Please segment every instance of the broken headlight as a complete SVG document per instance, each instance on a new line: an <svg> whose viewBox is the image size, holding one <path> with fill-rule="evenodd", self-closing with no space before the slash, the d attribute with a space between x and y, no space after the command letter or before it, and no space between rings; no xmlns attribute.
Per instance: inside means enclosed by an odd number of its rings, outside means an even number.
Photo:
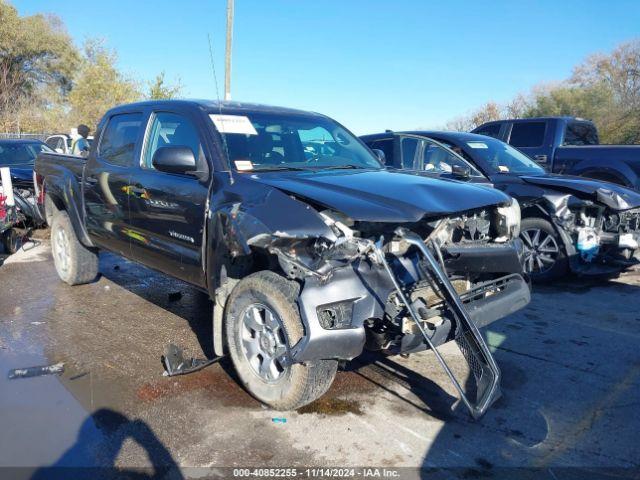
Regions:
<svg viewBox="0 0 640 480"><path fill-rule="evenodd" d="M520 232L521 212L519 202L513 197L509 205L500 207L497 208L497 220L496 224L497 236L496 241L506 241L518 237Z"/></svg>

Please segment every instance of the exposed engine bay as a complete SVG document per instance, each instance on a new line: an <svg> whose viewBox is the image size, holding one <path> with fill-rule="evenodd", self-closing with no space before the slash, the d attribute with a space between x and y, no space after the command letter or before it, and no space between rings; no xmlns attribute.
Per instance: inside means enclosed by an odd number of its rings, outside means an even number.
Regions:
<svg viewBox="0 0 640 480"><path fill-rule="evenodd" d="M36 199L33 189L26 185L21 181L12 179L10 173L10 169L4 168L2 174L2 179L0 182L0 237L5 250L9 253L13 253L19 246L21 242L21 238L27 235L30 229L40 224L40 216L37 207Z"/></svg>
<svg viewBox="0 0 640 480"><path fill-rule="evenodd" d="M253 245L261 245L274 255L285 275L301 283L299 307L307 328L306 336L292 348L288 361L293 363L325 358L351 359L359 355L364 347L393 354L408 354L436 347L454 339L458 343L478 381L478 401L483 404L480 411L464 398L474 416L481 415L498 396L499 372L478 329L525 306L530 300L529 284L522 276L522 245L518 239L520 215L518 203L513 201L508 206L479 209L447 217L404 225L354 221L339 212L325 210L318 213L334 235L334 239L289 237L285 232L253 239ZM454 383L459 387L442 358L436 354Z"/></svg>
<svg viewBox="0 0 640 480"><path fill-rule="evenodd" d="M563 200L555 218L555 222L565 236L565 244L573 270L587 272L591 269L605 274L609 267L613 270L625 268L639 262L633 257L640 245L640 208L634 208L619 210L606 205L588 200L582 200L572 196L566 196Z"/></svg>

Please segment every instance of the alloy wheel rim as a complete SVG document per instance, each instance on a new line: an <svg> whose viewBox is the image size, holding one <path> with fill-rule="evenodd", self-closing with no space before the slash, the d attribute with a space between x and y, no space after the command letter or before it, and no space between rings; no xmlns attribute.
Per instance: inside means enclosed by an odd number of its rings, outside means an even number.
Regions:
<svg viewBox="0 0 640 480"><path fill-rule="evenodd" d="M287 372L289 367L285 366L284 357L287 351L286 337L282 323L278 315L268 307L262 304L255 303L248 306L242 314L241 337L243 353L254 373L267 383L274 383L281 379Z"/></svg>
<svg viewBox="0 0 640 480"><path fill-rule="evenodd" d="M541 274L547 272L552 269L556 262L560 251L558 244L554 236L540 229L529 229L521 232L520 236L524 244L525 253L524 260L525 271L530 274Z"/></svg>
<svg viewBox="0 0 640 480"><path fill-rule="evenodd" d="M56 259L56 264L61 272L65 274L68 272L70 262L68 250L69 244L68 238L66 233L63 229L59 228L56 233L54 241L54 245L55 247L54 252Z"/></svg>

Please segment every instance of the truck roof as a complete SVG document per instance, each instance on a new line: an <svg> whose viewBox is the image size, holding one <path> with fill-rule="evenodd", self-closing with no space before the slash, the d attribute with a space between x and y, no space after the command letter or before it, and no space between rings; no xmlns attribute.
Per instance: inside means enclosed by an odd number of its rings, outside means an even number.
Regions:
<svg viewBox="0 0 640 480"><path fill-rule="evenodd" d="M45 143L40 140L31 138L32 139L25 138L21 139L15 138L0 138L0 144L32 144L37 143L35 144L40 144Z"/></svg>
<svg viewBox="0 0 640 480"><path fill-rule="evenodd" d="M465 141L483 140L487 138L486 136L467 132L449 131L436 131L415 130L411 131L389 131L382 133L371 134L360 136L363 141L374 141L378 139L387 139L395 134L402 135L414 135L416 136L433 138L436 140L439 138L456 138Z"/></svg>
<svg viewBox="0 0 640 480"><path fill-rule="evenodd" d="M570 116L543 116L541 117L515 118L511 118L496 120L485 122L482 125L501 122L512 122L516 123L523 122L535 121L558 120L564 120L569 121L573 120L578 121L583 121L590 122L591 120L583 118Z"/></svg>
<svg viewBox="0 0 640 480"><path fill-rule="evenodd" d="M294 115L312 115L323 116L319 113L295 109L254 103L230 101L221 101L202 99L183 99L179 100L152 100L120 105L109 110L109 115L121 111L127 111L133 108L155 107L165 105L172 105L185 107L198 108L206 111L219 112L227 114L256 112L269 113L276 113Z"/></svg>

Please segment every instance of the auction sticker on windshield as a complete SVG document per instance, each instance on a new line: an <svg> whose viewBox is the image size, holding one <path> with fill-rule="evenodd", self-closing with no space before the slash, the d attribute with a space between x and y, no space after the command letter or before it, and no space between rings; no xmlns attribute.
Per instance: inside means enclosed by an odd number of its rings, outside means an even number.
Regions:
<svg viewBox="0 0 640 480"><path fill-rule="evenodd" d="M234 115L210 114L209 116L217 129L220 133L229 134L234 134L257 135L257 132L248 117L244 116Z"/></svg>
<svg viewBox="0 0 640 480"><path fill-rule="evenodd" d="M247 160L235 160L234 163L238 171L249 171L253 170L253 164L251 161Z"/></svg>
<svg viewBox="0 0 640 480"><path fill-rule="evenodd" d="M472 148L477 149L488 149L488 147L486 143L477 141L472 141L474 142L467 142L467 145Z"/></svg>

